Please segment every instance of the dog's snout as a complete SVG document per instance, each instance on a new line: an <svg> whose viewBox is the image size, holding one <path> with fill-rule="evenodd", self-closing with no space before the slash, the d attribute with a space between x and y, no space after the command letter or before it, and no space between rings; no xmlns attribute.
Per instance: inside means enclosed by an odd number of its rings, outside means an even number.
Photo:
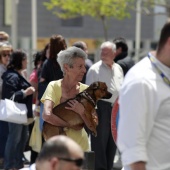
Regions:
<svg viewBox="0 0 170 170"><path fill-rule="evenodd" d="M112 96L113 95L109 92L107 92L106 96L103 97L106 99L110 99Z"/></svg>

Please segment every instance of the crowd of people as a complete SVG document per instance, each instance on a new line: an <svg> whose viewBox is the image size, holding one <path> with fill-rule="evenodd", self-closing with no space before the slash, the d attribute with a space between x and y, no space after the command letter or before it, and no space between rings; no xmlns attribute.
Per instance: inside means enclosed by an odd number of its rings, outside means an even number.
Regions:
<svg viewBox="0 0 170 170"><path fill-rule="evenodd" d="M151 51L143 60L136 64L128 54L128 47L126 41L123 37L118 37L111 41L106 41L101 44L100 49L100 60L94 64L88 58L88 47L86 43L82 41L75 42L68 47L65 38L61 35L52 35L49 42L42 50L34 53L34 67L31 74L26 77L24 73L27 68L27 53L20 49L13 49L11 44L8 41L9 35L1 30L0 35L0 99L10 99L12 95L15 95L15 101L26 104L28 111L27 118L37 118L40 123L39 127L42 144L39 150L36 150L30 145L31 156L29 169L59 169L63 170L70 169L81 169L83 164L84 156L83 152L94 151L95 155L95 170L113 170L113 162L117 149L119 150L124 170L170 170L170 164L168 159L170 155L169 147L170 131L169 125L170 95L170 23L167 22L162 29L158 46L156 51ZM83 105L74 99L68 102L69 107L65 108L76 112L80 116L87 126L83 128L71 126L66 122L52 112L54 107L74 97L85 89L95 81L105 82L109 91L113 96L109 99L102 99L98 101L95 109L95 113L98 117L97 136L93 136L89 134L90 125L84 112L85 109ZM7 170L15 170L24 168L23 154L26 147L29 143L33 130L37 125L34 121L26 125L0 121L0 166ZM45 142L41 133L44 121L56 126L63 127L66 136L55 136ZM118 124L117 141L113 140L111 125L111 116L114 103L118 98L119 104L119 119Z"/></svg>

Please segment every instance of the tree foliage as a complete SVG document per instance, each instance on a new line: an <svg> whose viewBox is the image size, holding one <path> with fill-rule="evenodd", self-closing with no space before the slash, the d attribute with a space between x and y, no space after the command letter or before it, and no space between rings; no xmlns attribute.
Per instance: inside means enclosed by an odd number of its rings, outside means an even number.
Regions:
<svg viewBox="0 0 170 170"><path fill-rule="evenodd" d="M148 15L167 15L165 16L170 17L170 0L142 0L143 5L142 7L142 11ZM159 6L165 8L165 12L154 13L151 9L156 6Z"/></svg>
<svg viewBox="0 0 170 170"><path fill-rule="evenodd" d="M102 20L105 35L105 39L107 39L107 22L106 24L107 19L112 18L118 19L120 20L130 16L128 9L130 3L134 1L132 0L51 0L48 2L44 2L44 4L48 10L54 11L53 12L54 14L60 18L66 19L73 18L79 16L90 16L94 18Z"/></svg>

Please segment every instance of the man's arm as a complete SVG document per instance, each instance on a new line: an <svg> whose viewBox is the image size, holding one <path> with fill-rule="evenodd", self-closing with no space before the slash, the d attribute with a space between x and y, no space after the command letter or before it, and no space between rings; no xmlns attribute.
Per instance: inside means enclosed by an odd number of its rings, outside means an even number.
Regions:
<svg viewBox="0 0 170 170"><path fill-rule="evenodd" d="M119 100L119 104L120 114L118 126L118 133L117 144L121 154L123 164L131 166L131 170L145 170L145 163L143 163L148 161L147 140L148 135L149 137L149 132L151 132L152 125L154 121L153 120L153 115L149 113L153 113L156 112L152 109L154 108L152 101L154 100L154 96L151 94L146 98L145 95L151 93L152 89L150 85L143 79L133 81L133 83L128 81L128 83L126 78L124 82L124 83L120 92ZM130 164L133 162L132 166Z"/></svg>
<svg viewBox="0 0 170 170"><path fill-rule="evenodd" d="M130 165L131 170L146 170L145 165L147 164L144 162L136 162Z"/></svg>

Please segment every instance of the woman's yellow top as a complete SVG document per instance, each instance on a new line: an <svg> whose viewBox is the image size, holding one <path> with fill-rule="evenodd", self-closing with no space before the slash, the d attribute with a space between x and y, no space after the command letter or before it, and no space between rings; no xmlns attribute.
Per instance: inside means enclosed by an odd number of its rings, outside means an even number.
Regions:
<svg viewBox="0 0 170 170"><path fill-rule="evenodd" d="M54 102L54 107L60 104L61 94L61 83L62 79L59 80L50 82L47 87L46 90L43 95L41 99L41 101L43 104L45 100L50 100ZM65 131L67 136L71 138L75 141L82 147L83 151L88 151L89 149L89 143L87 134L84 128L83 128L80 130L76 130L69 128ZM89 86L81 83L80 83L80 92L84 91L84 90Z"/></svg>

